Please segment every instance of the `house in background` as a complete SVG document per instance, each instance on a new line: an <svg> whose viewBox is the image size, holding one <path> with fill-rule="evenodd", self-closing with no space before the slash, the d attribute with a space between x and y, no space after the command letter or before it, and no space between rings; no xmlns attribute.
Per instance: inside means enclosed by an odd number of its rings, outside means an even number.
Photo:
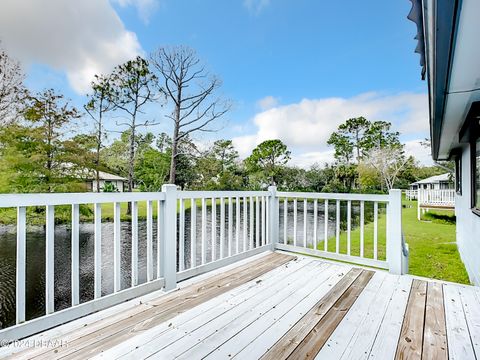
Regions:
<svg viewBox="0 0 480 360"><path fill-rule="evenodd" d="M423 79L427 78L429 93L430 125L432 154L433 160L455 160L456 166L455 186L456 192L455 208L457 220L457 242L460 254L465 264L471 280L475 285L480 285L480 105L480 48L479 44L480 24L478 17L480 13L480 0L411 0L413 6L408 18L417 24L417 37L418 43L415 51L420 54L421 72Z"/></svg>
<svg viewBox="0 0 480 360"><path fill-rule="evenodd" d="M433 176L410 184L410 190L416 190L421 189L428 190L432 189L433 190L454 189L454 183L451 178L451 174L446 173L439 175Z"/></svg>
<svg viewBox="0 0 480 360"><path fill-rule="evenodd" d="M113 185L116 189L116 191L120 192L124 192L126 185L127 179L123 177L105 172L101 171L99 173L99 183L100 191L103 191L105 185ZM84 179L87 191L94 192L98 192L97 187L96 176L95 171L89 171L88 175Z"/></svg>

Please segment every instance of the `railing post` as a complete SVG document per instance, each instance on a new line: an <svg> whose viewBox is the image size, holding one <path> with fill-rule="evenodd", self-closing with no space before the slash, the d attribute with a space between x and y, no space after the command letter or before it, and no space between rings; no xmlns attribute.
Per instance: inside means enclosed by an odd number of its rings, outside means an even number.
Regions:
<svg viewBox="0 0 480 360"><path fill-rule="evenodd" d="M278 200L276 194L277 190L277 186L271 186L268 188L269 194L269 217L268 221L269 227L269 236L271 238L266 240L270 242L273 251L275 250L279 235L279 217Z"/></svg>
<svg viewBox="0 0 480 360"><path fill-rule="evenodd" d="M176 234L177 212L177 192L176 185L170 184L166 184L162 186L162 190L165 194L165 202L163 216L164 216L163 227L162 245L163 265L163 274L165 283L164 290L167 291L174 289L177 285L176 272Z"/></svg>
<svg viewBox="0 0 480 360"><path fill-rule="evenodd" d="M387 218L387 260L390 273L397 274L402 274L402 262L403 258L402 245L402 213L401 190L393 189L389 191L389 199Z"/></svg>

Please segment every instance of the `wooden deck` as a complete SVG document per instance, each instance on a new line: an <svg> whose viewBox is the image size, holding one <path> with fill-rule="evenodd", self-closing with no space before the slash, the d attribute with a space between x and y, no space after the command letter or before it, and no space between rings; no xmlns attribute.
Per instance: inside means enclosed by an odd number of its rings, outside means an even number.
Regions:
<svg viewBox="0 0 480 360"><path fill-rule="evenodd" d="M128 307L123 304L32 337L32 340L52 341L46 346L26 349L13 354L15 347L0 348L0 355L18 359L82 359L95 357L109 359L203 359L302 359L306 358L327 359L475 359L480 352L480 288L427 281L406 276L391 275L382 271L373 271L312 258L275 253L267 253L230 267L182 284L178 290L164 294L157 294Z"/></svg>

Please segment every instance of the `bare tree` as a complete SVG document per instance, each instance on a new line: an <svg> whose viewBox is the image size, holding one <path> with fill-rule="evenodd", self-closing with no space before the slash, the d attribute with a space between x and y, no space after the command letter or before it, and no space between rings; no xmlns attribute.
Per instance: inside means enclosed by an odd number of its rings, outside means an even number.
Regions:
<svg viewBox="0 0 480 360"><path fill-rule="evenodd" d="M145 105L158 99L158 95L156 83L158 78L149 70L148 61L138 56L135 60L131 60L115 68L109 78L110 80L111 96L110 100L114 105L116 109L126 113L128 121L117 123L120 126L127 126L130 138L129 145L128 186L128 191L132 192L134 185L134 168L136 156L136 143L137 129L140 127L150 126L158 124L150 120L138 122L138 117L142 112Z"/></svg>
<svg viewBox="0 0 480 360"><path fill-rule="evenodd" d="M177 160L179 153L179 144L183 138L197 131L207 132L214 131L210 126L214 121L224 115L230 108L230 103L215 95L216 91L221 85L221 81L207 71L193 49L183 46L168 48L160 48L151 55L151 63L158 74L159 79L163 80L162 86L168 100L173 103L173 112L166 116L173 121L172 151L169 182L174 184L176 180Z"/></svg>
<svg viewBox="0 0 480 360"><path fill-rule="evenodd" d="M9 56L4 49L0 49L0 125L4 125L10 123L15 118L16 114L20 111L22 102L25 98L26 94L26 90L23 83L25 76L22 70L20 63Z"/></svg>
<svg viewBox="0 0 480 360"><path fill-rule="evenodd" d="M399 146L394 146L390 147L376 147L370 150L363 159L363 164L364 164L373 168L377 171L382 181L386 185L389 190L393 188L400 172L404 169L409 160L404 154L403 147Z"/></svg>
<svg viewBox="0 0 480 360"><path fill-rule="evenodd" d="M95 170L96 176L97 192L101 192L100 185L99 173L100 161L100 153L105 135L103 120L104 114L115 109L115 104L111 101L113 97L109 76L95 75L95 78L91 85L93 91L88 97L88 102L83 107L95 123L95 143L96 147L95 162Z"/></svg>

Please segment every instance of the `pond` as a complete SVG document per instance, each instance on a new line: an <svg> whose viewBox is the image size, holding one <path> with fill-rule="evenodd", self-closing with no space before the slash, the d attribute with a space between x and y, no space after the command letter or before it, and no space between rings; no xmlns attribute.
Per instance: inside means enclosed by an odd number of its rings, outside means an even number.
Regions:
<svg viewBox="0 0 480 360"><path fill-rule="evenodd" d="M26 303L26 320L32 319L45 314L45 228L41 226L27 226ZM12 225L1 225L0 230L0 329L15 324L16 227ZM54 266L55 311L69 307L71 303L71 259L71 225L57 225L55 227ZM85 302L94 298L94 223L80 223L80 301ZM113 222L103 222L102 227L102 295L113 293ZM121 289L128 288L131 283L131 234L132 230L130 222L121 222ZM138 221L139 250L138 271L139 283L144 283L146 279L146 221ZM189 209L185 211L185 269L190 267L190 252L191 214ZM207 207L206 258L207 262L212 261L212 235L211 231L212 217L211 207ZM196 216L197 264L200 264L201 254L202 214L201 209L197 208ZM299 245L303 243L303 201L299 201L297 208L297 240ZM307 210L307 232L308 244L312 247L313 227L313 203L309 202ZM319 203L318 209L317 236L320 242L324 237L324 218L323 203ZM330 202L329 212L328 237L335 236L335 204ZM288 239L291 243L293 236L293 203L289 201L288 212ZM216 206L216 233L217 253L220 246L220 206ZM236 209L233 205L232 244L232 253L236 252ZM239 250L243 252L243 205L240 212ZM283 200L280 204L279 233L281 242L283 240ZM352 206L352 224L358 224L359 213L358 206ZM156 254L157 248L156 240L157 232L156 220L153 224L153 253ZM225 208L225 239L228 239L228 206ZM342 204L341 216L343 229L345 228L346 204ZM156 256L154 256L154 274L156 274ZM250 226L247 225L247 239L250 235ZM247 223L250 218L250 206L248 210ZM223 256L227 256L227 245Z"/></svg>

